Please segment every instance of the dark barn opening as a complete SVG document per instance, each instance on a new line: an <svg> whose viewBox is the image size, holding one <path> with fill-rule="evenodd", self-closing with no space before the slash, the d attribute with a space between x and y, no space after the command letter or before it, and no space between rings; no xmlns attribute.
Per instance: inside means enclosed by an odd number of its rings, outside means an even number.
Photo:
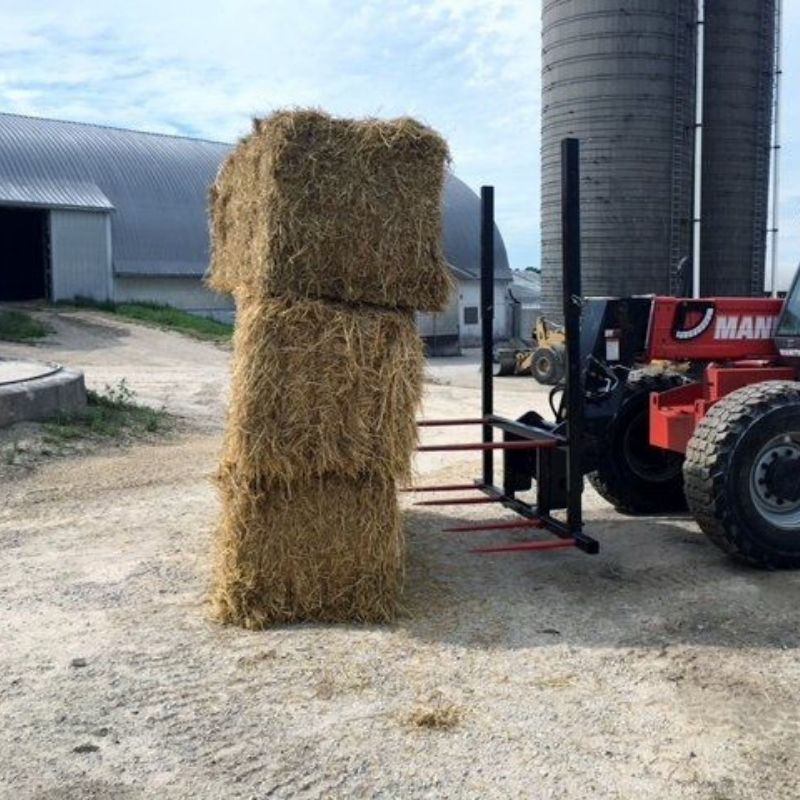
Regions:
<svg viewBox="0 0 800 800"><path fill-rule="evenodd" d="M0 301L18 301L47 298L46 268L48 255L46 243L47 211L7 208L0 208Z"/></svg>

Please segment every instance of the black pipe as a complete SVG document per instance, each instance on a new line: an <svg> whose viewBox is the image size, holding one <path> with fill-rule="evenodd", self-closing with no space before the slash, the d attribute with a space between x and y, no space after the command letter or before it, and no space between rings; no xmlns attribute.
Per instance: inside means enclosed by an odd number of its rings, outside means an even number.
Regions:
<svg viewBox="0 0 800 800"><path fill-rule="evenodd" d="M581 272L579 140L567 137L561 143L562 179L562 266L563 310L566 340L566 374L565 401L567 412L567 526L571 535L578 534L582 531L582 497L583 485L582 452L584 429L584 396L580 352L581 306L582 299Z"/></svg>
<svg viewBox="0 0 800 800"><path fill-rule="evenodd" d="M481 186L481 273L480 296L482 335L482 416L487 420L493 413L493 329L494 309L493 305L494 279L494 186ZM493 451L487 449L483 454L483 483L488 486L494 484L493 463ZM489 442L493 441L493 428L491 424L484 424L482 430L482 442Z"/></svg>

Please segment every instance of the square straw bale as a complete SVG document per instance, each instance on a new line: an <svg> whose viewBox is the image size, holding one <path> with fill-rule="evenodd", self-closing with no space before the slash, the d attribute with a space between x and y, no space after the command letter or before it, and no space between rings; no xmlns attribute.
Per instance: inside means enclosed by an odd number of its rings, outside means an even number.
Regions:
<svg viewBox="0 0 800 800"><path fill-rule="evenodd" d="M234 344L234 364L224 449L226 458L236 459L240 469L252 477L267 473L277 482L330 474L355 477L366 471L400 480L407 479L417 439L416 418L423 388L424 354L412 313L372 308L356 308L319 301L267 298L256 295L239 295Z"/></svg>
<svg viewBox="0 0 800 800"><path fill-rule="evenodd" d="M366 474L354 480L331 475L297 482L289 486L265 478L245 479L235 463L223 463L217 478L222 504L222 516L214 543L214 584L211 597L214 616L220 621L256 630L272 624L309 620L329 622L389 622L395 618L404 575L404 539L393 481Z"/></svg>
<svg viewBox="0 0 800 800"><path fill-rule="evenodd" d="M252 131L226 159L210 192L212 258L207 282L216 290L229 293L247 287L286 297L317 298L398 308L434 311L445 308L454 284L441 249L443 183L449 154L446 142L435 132L409 117L389 121L336 119L317 110L279 111L255 123Z"/></svg>

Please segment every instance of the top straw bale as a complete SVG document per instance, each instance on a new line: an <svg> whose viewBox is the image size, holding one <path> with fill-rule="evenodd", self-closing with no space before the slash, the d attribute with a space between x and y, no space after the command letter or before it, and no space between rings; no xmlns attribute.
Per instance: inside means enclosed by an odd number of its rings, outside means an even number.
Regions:
<svg viewBox="0 0 800 800"><path fill-rule="evenodd" d="M325 299L420 310L439 310L445 306L453 283L441 250L441 201L448 156L447 144L436 132L409 118L385 121L336 119L317 111L280 111L254 123L253 130L226 159L210 192L212 252L208 283L218 291L254 290L285 297Z"/></svg>

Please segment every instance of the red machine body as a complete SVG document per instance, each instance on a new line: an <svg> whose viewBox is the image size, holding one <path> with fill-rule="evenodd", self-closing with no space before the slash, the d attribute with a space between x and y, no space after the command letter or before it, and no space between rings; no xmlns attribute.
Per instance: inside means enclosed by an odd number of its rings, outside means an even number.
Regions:
<svg viewBox="0 0 800 800"><path fill-rule="evenodd" d="M767 298L742 298L688 299L669 297L654 297L648 339L648 360L697 361L722 361L752 359L775 359L778 355L774 338L776 325L783 305L782 300Z"/></svg>
<svg viewBox="0 0 800 800"><path fill-rule="evenodd" d="M793 367L781 365L775 341L775 330L783 305L782 300L762 298L728 298L690 299L657 296L653 301L647 347L647 360L707 362L701 380L651 396L650 417L650 443L657 447L684 453L695 427L715 402L740 387L766 380L794 380L798 371Z"/></svg>

